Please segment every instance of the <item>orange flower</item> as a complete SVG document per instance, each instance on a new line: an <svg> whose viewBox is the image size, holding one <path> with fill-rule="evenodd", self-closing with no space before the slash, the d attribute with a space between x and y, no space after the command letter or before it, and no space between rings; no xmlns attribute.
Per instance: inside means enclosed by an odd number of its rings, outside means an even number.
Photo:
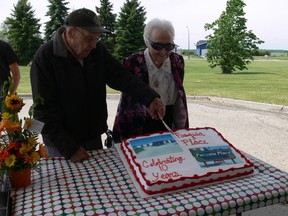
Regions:
<svg viewBox="0 0 288 216"><path fill-rule="evenodd" d="M29 154L24 155L25 162L28 164L32 164L38 162L40 159L40 155L36 152L32 152L31 155L27 155Z"/></svg>
<svg viewBox="0 0 288 216"><path fill-rule="evenodd" d="M22 143L20 150L19 148L19 153L23 154L27 154L27 153L31 152L32 148L29 144Z"/></svg>
<svg viewBox="0 0 288 216"><path fill-rule="evenodd" d="M19 143L17 142L14 142L10 143L6 149L7 149L8 152L10 150L13 149L17 151L19 148Z"/></svg>
<svg viewBox="0 0 288 216"><path fill-rule="evenodd" d="M1 149L0 156L0 161L4 160L10 156L10 155L9 151L5 149Z"/></svg>
<svg viewBox="0 0 288 216"><path fill-rule="evenodd" d="M7 120L5 123L5 128L8 130L6 131L10 131L21 130L21 126L19 122L15 122Z"/></svg>
<svg viewBox="0 0 288 216"><path fill-rule="evenodd" d="M2 132L6 125L7 120L3 119L2 120L0 124L0 131Z"/></svg>
<svg viewBox="0 0 288 216"><path fill-rule="evenodd" d="M48 154L44 145L42 144L40 144L39 147L39 151L38 151L40 156L44 158L47 158L48 156Z"/></svg>
<svg viewBox="0 0 288 216"><path fill-rule="evenodd" d="M33 164L33 158L31 157L27 154L24 155L25 164L30 164L28 165Z"/></svg>

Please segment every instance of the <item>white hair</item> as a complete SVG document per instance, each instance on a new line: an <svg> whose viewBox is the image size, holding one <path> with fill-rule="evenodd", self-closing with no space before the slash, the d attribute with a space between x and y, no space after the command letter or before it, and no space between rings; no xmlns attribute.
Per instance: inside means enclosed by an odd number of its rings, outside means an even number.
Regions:
<svg viewBox="0 0 288 216"><path fill-rule="evenodd" d="M155 28L160 29L164 31L167 31L170 35L173 42L175 35L175 31L173 26L171 22L167 20L155 18L153 19L147 23L144 29L143 38L146 45L150 44L149 43L149 39L150 41L151 39L152 30Z"/></svg>

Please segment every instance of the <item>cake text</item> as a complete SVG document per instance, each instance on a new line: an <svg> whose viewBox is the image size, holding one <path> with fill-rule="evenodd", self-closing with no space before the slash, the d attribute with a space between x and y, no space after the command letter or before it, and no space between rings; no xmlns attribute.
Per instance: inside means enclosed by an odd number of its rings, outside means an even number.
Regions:
<svg viewBox="0 0 288 216"><path fill-rule="evenodd" d="M178 133L176 132L175 134L178 139L180 139L181 142L187 146L193 145L197 145L210 144L206 141L208 140L206 140L201 137L206 137L204 136L206 135L201 132L195 132L183 134L182 133ZM203 139L200 139L201 138Z"/></svg>

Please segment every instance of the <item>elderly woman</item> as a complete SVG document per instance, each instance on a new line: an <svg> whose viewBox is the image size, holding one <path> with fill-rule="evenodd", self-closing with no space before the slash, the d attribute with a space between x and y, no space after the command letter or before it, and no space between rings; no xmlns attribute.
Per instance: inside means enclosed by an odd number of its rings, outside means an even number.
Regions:
<svg viewBox="0 0 288 216"><path fill-rule="evenodd" d="M166 113L163 119L171 129L189 128L186 95L183 87L184 69L184 62L183 57L174 52L175 46L174 42L173 42L175 34L172 24L168 20L152 19L145 27L143 37L147 48L144 50L126 57L123 64L125 68L148 84L155 90L156 90L161 97L162 102L166 105ZM165 131L166 129L161 121L152 119L148 113L146 107L137 102L127 95L122 93L118 107L113 129L115 141L119 141L122 139L149 133L155 133L161 131Z"/></svg>

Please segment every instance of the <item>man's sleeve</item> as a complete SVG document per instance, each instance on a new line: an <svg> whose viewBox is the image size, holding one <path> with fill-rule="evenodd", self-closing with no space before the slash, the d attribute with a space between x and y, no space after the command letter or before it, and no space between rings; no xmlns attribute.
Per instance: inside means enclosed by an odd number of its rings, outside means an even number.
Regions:
<svg viewBox="0 0 288 216"><path fill-rule="evenodd" d="M9 65L13 64L14 63L19 63L19 59L17 55L11 46L7 43L5 43L5 49L2 50L5 50L5 57L8 64Z"/></svg>
<svg viewBox="0 0 288 216"><path fill-rule="evenodd" d="M111 56L108 57L110 58L108 58L110 62L108 68L108 85L112 88L123 92L127 94L135 100L148 107L149 107L150 103L157 97L160 97L156 91L155 91L151 88L145 83L137 77L125 69L121 63L120 63L115 59Z"/></svg>

